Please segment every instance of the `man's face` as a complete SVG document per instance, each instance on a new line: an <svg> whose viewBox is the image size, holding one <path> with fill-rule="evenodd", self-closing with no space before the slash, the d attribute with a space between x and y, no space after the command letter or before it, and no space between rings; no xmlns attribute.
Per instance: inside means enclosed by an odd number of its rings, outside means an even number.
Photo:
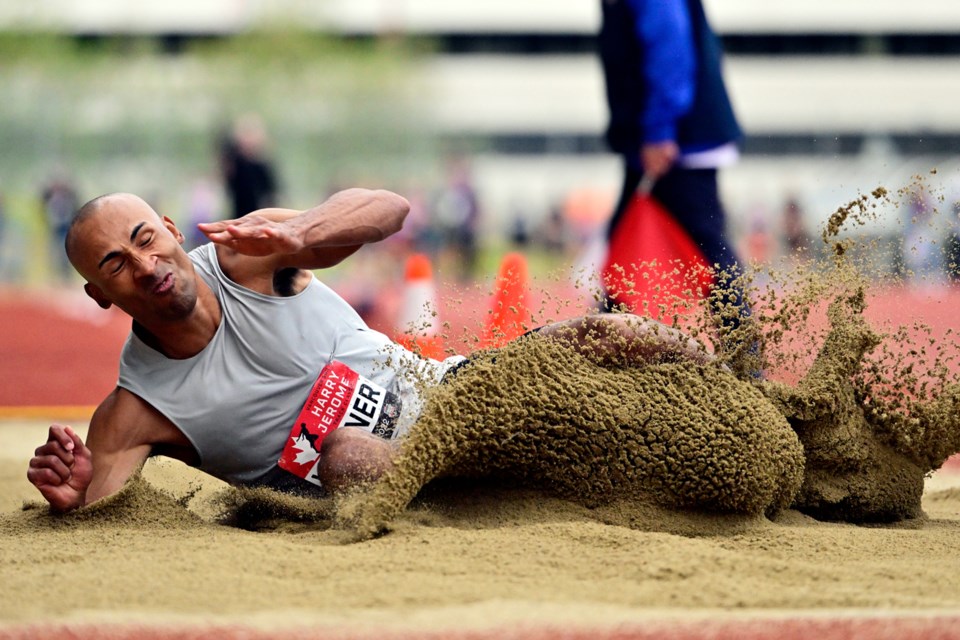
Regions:
<svg viewBox="0 0 960 640"><path fill-rule="evenodd" d="M119 194L109 197L92 216L79 223L72 258L74 265L87 281L86 292L105 308L114 304L145 326L184 319L193 311L197 300L196 278L192 263L180 245L183 237L169 218L162 218L143 200L129 194Z"/></svg>

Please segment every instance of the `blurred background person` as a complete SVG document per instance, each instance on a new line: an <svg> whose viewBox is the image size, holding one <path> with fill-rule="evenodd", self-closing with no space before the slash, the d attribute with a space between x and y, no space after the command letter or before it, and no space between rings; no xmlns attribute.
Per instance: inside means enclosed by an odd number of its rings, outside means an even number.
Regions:
<svg viewBox="0 0 960 640"><path fill-rule="evenodd" d="M221 143L221 163L225 188L230 201L232 217L238 218L252 211L276 205L278 188L273 165L267 154L268 137L261 119L256 114L246 114L236 120L230 132Z"/></svg>
<svg viewBox="0 0 960 640"><path fill-rule="evenodd" d="M803 210L797 197L792 195L785 200L782 215L782 224L786 253L791 258L806 257L811 248L811 239L806 227Z"/></svg>
<svg viewBox="0 0 960 640"><path fill-rule="evenodd" d="M722 273L736 266L736 257L726 231L726 215L718 193L717 168L733 163L739 155L737 141L742 135L722 78L720 43L709 25L700 0L603 0L599 46L610 116L606 136L610 148L623 156L624 178L620 196L609 224L608 237L613 238L641 179L652 188L651 195L664 205L700 248L709 265L718 265Z"/></svg>
<svg viewBox="0 0 960 640"><path fill-rule="evenodd" d="M769 225L767 212L762 205L757 205L749 218L749 225L742 242L741 254L748 263L763 266L770 266L774 259L776 248L776 242Z"/></svg>
<svg viewBox="0 0 960 640"><path fill-rule="evenodd" d="M514 200L510 206L510 210L509 221L507 229L507 240L514 250L523 250L529 247L531 242L530 213L525 205L520 200Z"/></svg>
<svg viewBox="0 0 960 640"><path fill-rule="evenodd" d="M562 209L558 204L554 203L549 209L548 213L535 230L534 237L537 243L550 253L561 255L569 255L573 241L571 237L571 231Z"/></svg>
<svg viewBox="0 0 960 640"><path fill-rule="evenodd" d="M190 184L185 203L187 224L183 230L186 236L186 245L189 250L207 242L207 238L198 228L198 223L208 222L222 218L221 195L215 181L212 177L206 175L198 178Z"/></svg>
<svg viewBox="0 0 960 640"><path fill-rule="evenodd" d="M481 213L477 193L473 184L468 158L461 156L457 156L448 160L446 182L440 190L435 199L433 209L433 218L441 231L444 239L444 252L448 257L448 261L455 263L459 279L465 281L473 277L475 272L478 254L478 235Z"/></svg>
<svg viewBox="0 0 960 640"><path fill-rule="evenodd" d="M13 232L13 226L7 211L3 194L0 192L0 283L8 283L17 280L19 273L18 262L19 252L16 248L16 241L12 238Z"/></svg>
<svg viewBox="0 0 960 640"><path fill-rule="evenodd" d="M944 265L944 251L941 243L940 230L937 226L936 210L929 193L922 187L916 187L906 196L904 212L905 218L905 229L902 239L902 253L906 281L913 288L937 287L943 283L945 274Z"/></svg>
<svg viewBox="0 0 960 640"><path fill-rule="evenodd" d="M78 195L67 172L63 169L57 169L51 178L41 190L40 198L50 241L49 248L52 257L56 280L61 283L66 283L72 278L73 270L66 256L64 249L65 238L73 215L79 205Z"/></svg>
<svg viewBox="0 0 960 640"><path fill-rule="evenodd" d="M960 200L955 196L950 206L949 221L946 240L945 241L945 259L948 280L954 283L960 281Z"/></svg>

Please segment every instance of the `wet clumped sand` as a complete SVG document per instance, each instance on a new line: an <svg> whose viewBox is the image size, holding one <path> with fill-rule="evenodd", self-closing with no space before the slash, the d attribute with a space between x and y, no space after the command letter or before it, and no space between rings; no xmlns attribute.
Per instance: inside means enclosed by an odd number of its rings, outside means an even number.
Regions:
<svg viewBox="0 0 960 640"><path fill-rule="evenodd" d="M787 422L757 389L716 365L666 362L634 367L606 368L554 340L533 335L481 356L431 393L424 413L403 442L394 469L370 490L340 504L339 517L365 536L380 532L429 481L442 476L496 475L554 491L564 497L593 505L617 498L640 497L666 507L743 514L774 513L788 506L802 479L803 456L799 441Z"/></svg>
<svg viewBox="0 0 960 640"><path fill-rule="evenodd" d="M172 531L193 529L206 523L202 517L187 508L190 497L189 493L179 498L157 488L138 473L118 492L83 508L62 514L51 512L45 502L29 501L24 504L22 518L3 518L0 522L7 531L26 534L53 529L67 532L74 530L116 529L135 521L140 529Z"/></svg>
<svg viewBox="0 0 960 640"><path fill-rule="evenodd" d="M779 322L768 328L768 347L775 348L790 323L804 324L808 312L825 293L831 301L827 310L828 329L814 361L797 384L763 383L761 388L788 419L803 443L806 463L805 479L792 507L819 519L860 523L897 521L920 517L924 478L960 449L960 399L956 369L952 364L958 349L950 334L936 341L922 325L875 330L864 317L871 274L876 267L870 257L878 253L876 245L859 246L855 239L840 236L846 226L867 226L880 206L898 206L886 189L879 188L839 208L829 219L821 237L828 250L827 269L807 272L792 296L778 302ZM779 353L780 361L795 354Z"/></svg>

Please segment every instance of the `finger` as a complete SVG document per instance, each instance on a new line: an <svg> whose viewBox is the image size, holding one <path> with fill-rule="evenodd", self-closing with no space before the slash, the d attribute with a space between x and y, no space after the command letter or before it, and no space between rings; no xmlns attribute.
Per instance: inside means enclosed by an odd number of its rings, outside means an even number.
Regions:
<svg viewBox="0 0 960 640"><path fill-rule="evenodd" d="M249 225L240 226L236 225L232 225L227 228L227 232L235 239L253 239L266 238L271 235L269 227Z"/></svg>
<svg viewBox="0 0 960 640"><path fill-rule="evenodd" d="M200 230L204 232L214 232L221 231L226 228L229 223L224 221L214 221L216 222L198 223L197 225Z"/></svg>
<svg viewBox="0 0 960 640"><path fill-rule="evenodd" d="M73 449L74 445L73 439L71 437L67 432L68 427L63 425L54 424L49 428L48 437L48 442L57 442L64 448L69 451Z"/></svg>
<svg viewBox="0 0 960 640"><path fill-rule="evenodd" d="M74 453L65 449L59 442L51 442L36 449L34 453L34 459L40 459L52 456L60 460L66 465L72 465L74 462Z"/></svg>
<svg viewBox="0 0 960 640"><path fill-rule="evenodd" d="M37 448L34 452L34 458L43 458L49 456L54 456L63 461L64 464L71 465L74 463L74 452L65 448L59 441L53 440Z"/></svg>
<svg viewBox="0 0 960 640"><path fill-rule="evenodd" d="M80 437L71 427L67 426L65 429L66 434L70 437L73 444L72 450L75 455L78 454L88 455L89 451Z"/></svg>
<svg viewBox="0 0 960 640"><path fill-rule="evenodd" d="M56 475L60 481L64 481L68 480L72 474L71 468L56 456L43 456L41 457L35 457L30 460L29 468L38 471L47 470Z"/></svg>
<svg viewBox="0 0 960 640"><path fill-rule="evenodd" d="M216 242L225 240L230 238L230 237L226 230L221 230L205 229L201 227L200 230L211 240Z"/></svg>
<svg viewBox="0 0 960 640"><path fill-rule="evenodd" d="M59 486L63 484L65 479L61 477L52 470L48 468L29 468L27 472L27 478L30 483L37 487L46 486Z"/></svg>
<svg viewBox="0 0 960 640"><path fill-rule="evenodd" d="M215 234L207 234L208 239L212 242L219 245L228 247L236 250L237 248L238 239L231 236L228 232L224 231L225 232L219 232Z"/></svg>

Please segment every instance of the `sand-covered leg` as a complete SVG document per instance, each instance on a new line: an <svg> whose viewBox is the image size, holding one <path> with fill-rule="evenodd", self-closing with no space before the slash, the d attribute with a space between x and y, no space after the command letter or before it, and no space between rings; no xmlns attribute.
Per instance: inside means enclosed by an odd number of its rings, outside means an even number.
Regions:
<svg viewBox="0 0 960 640"><path fill-rule="evenodd" d="M365 538L383 531L427 482L441 475L513 477L521 486L538 486L590 505L631 495L676 508L755 515L779 510L789 504L802 479L803 455L798 439L788 423L756 388L715 365L699 365L685 360L628 368L605 367L559 341L534 335L496 351L496 357L470 364L429 396L425 411L406 439L392 469L367 491L344 503L339 516Z"/></svg>
<svg viewBox="0 0 960 640"><path fill-rule="evenodd" d="M484 411L483 403L477 403L466 397L454 406L445 395L429 405L432 409L424 414L402 443L391 468L372 484L360 487L338 500L336 519L339 525L353 529L360 539L371 538L384 532L390 522L400 514L423 487L433 479L452 472L473 445L469 437L474 431L470 414Z"/></svg>
<svg viewBox="0 0 960 640"><path fill-rule="evenodd" d="M662 505L709 512L771 515L789 506L803 479L803 450L796 435L788 423L755 387L718 366L683 363L666 363L634 372L630 399L647 412L645 421L621 424L624 434L622 450L632 457L626 472L634 475L641 489L652 495Z"/></svg>
<svg viewBox="0 0 960 640"><path fill-rule="evenodd" d="M832 302L828 310L830 330L814 363L806 375L794 389L783 385L765 385L764 389L773 402L787 417L803 445L806 458L804 481L792 506L819 519L855 522L890 522L919 516L924 472L911 457L886 443L867 420L860 390L853 383L865 356L881 339L868 325L862 314L865 305L863 289L859 288L852 294L839 297Z"/></svg>

